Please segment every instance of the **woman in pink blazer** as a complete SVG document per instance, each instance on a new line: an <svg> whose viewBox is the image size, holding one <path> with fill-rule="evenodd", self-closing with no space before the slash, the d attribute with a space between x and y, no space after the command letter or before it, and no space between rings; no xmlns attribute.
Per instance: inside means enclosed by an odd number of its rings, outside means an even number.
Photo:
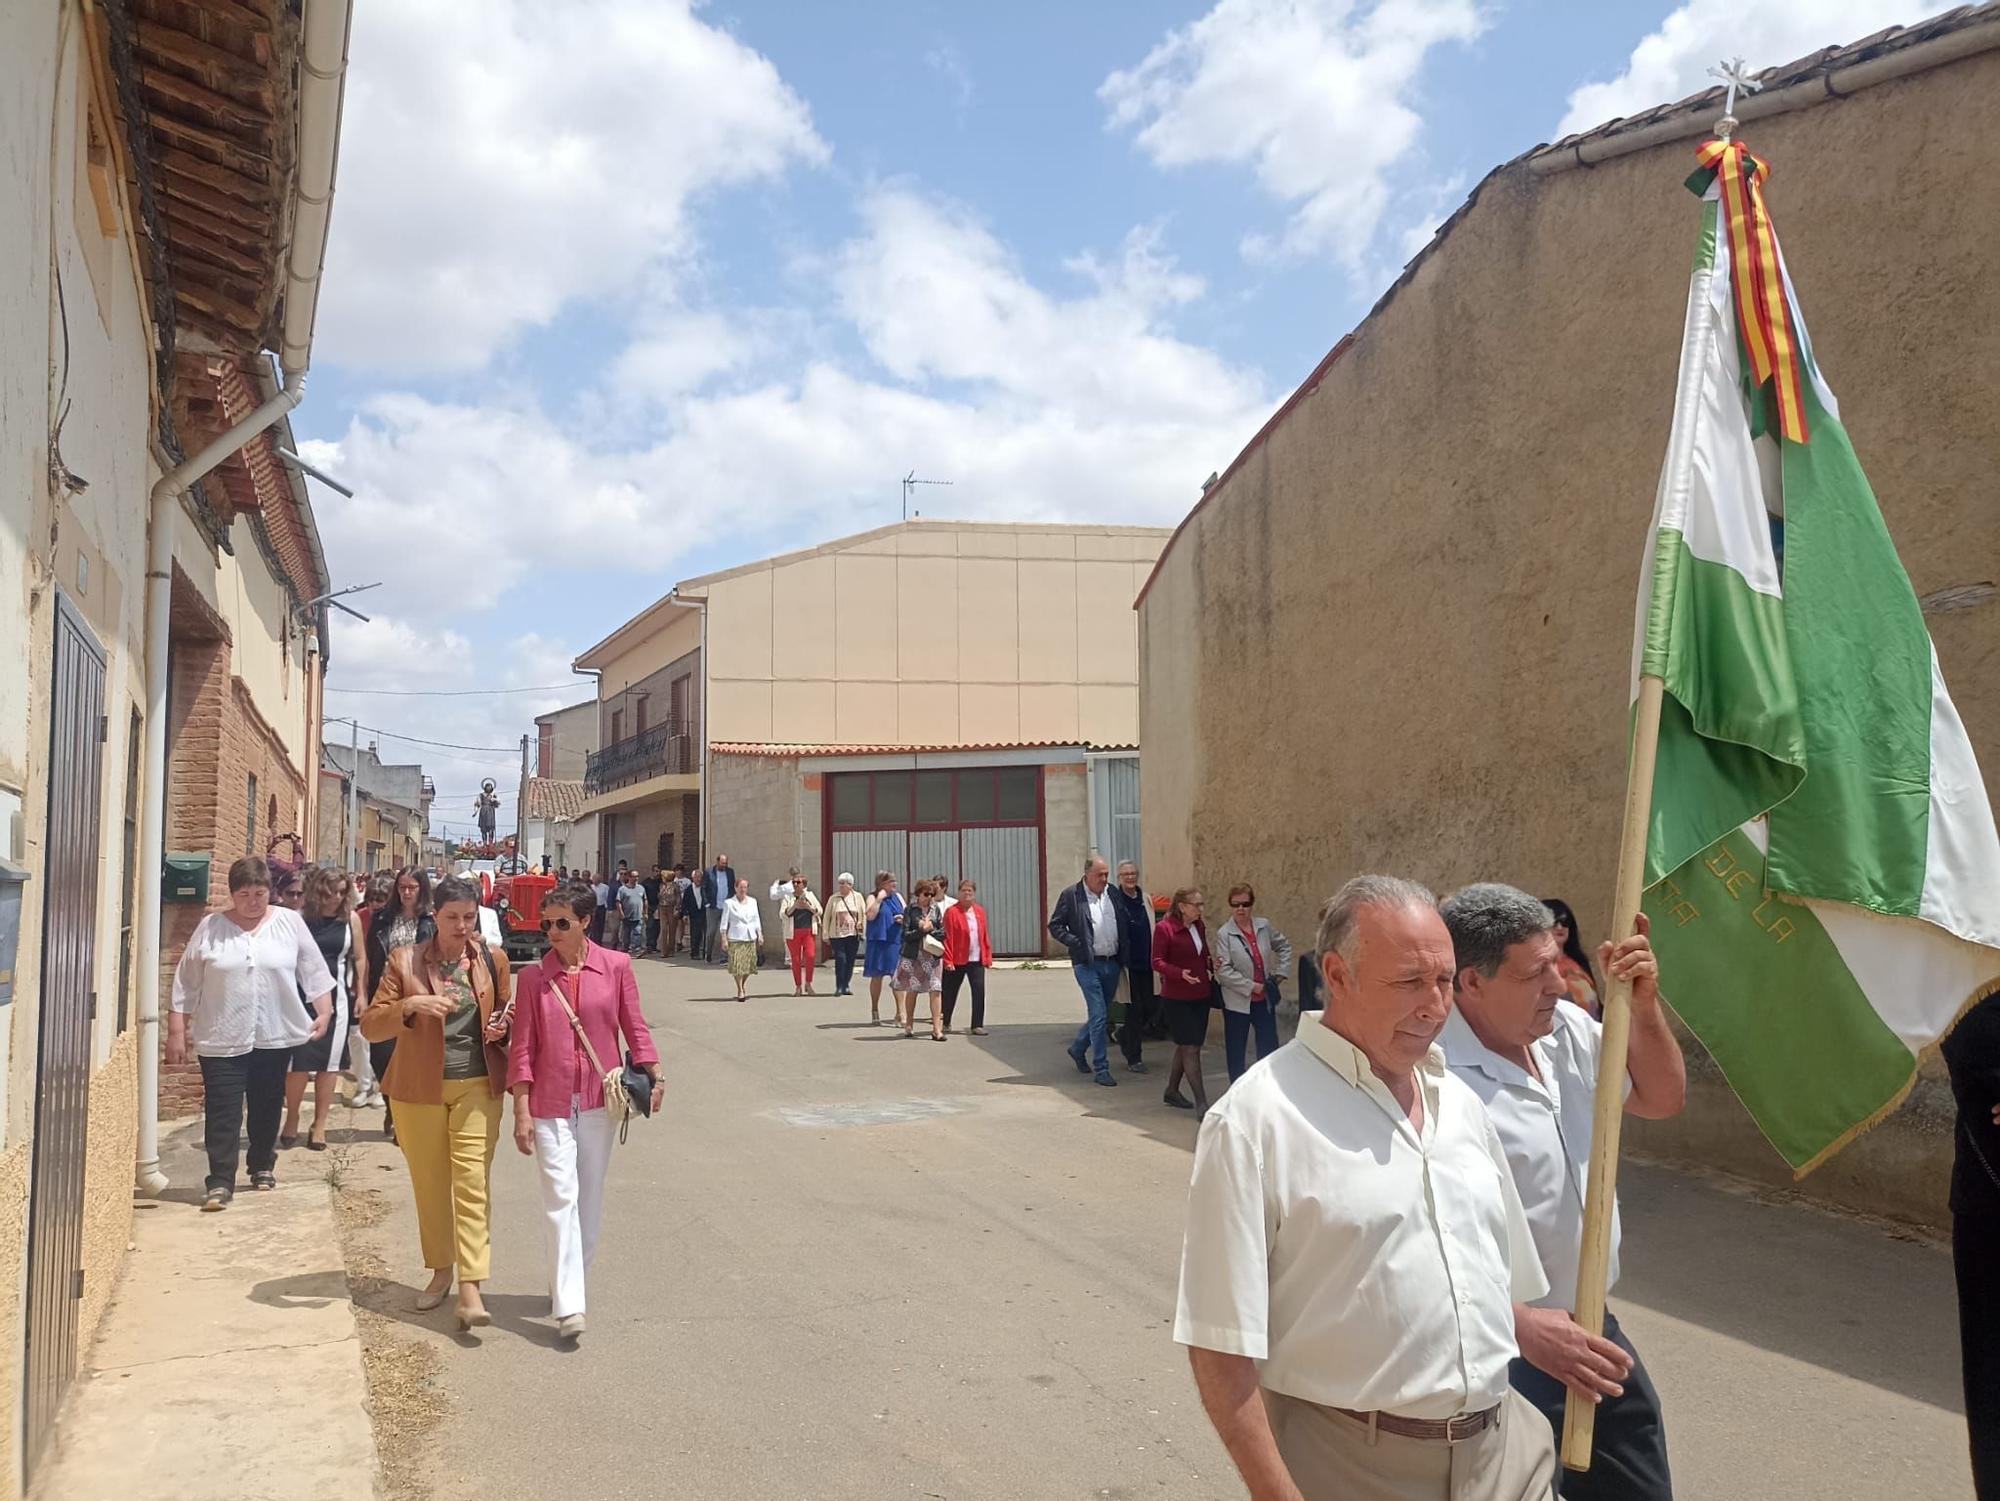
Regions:
<svg viewBox="0 0 2000 1501"><path fill-rule="evenodd" d="M515 1006L507 1077L514 1104L514 1139L519 1152L536 1157L547 1224L552 1313L564 1340L574 1341L584 1333L585 1278L596 1249L603 1205L603 1187L616 1132L605 1107L602 1072L579 1042L569 1016L574 1012L603 1070L614 1069L626 1060L619 1046L621 1033L632 1061L653 1079L651 1108L657 1113L663 1100L658 1051L641 1013L631 959L588 940L588 927L598 905L592 886L572 882L543 898L541 927L551 946L540 962L515 973Z"/></svg>

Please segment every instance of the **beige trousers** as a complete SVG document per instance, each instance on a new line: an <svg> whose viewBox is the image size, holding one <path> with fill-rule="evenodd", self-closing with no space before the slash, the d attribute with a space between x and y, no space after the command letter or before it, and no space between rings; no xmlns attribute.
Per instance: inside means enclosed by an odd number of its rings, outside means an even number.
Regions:
<svg viewBox="0 0 2000 1501"><path fill-rule="evenodd" d="M1555 1452L1550 1425L1537 1409L1510 1389L1503 1401L1499 1422L1474 1438L1454 1443L1416 1439L1378 1431L1372 1444L1366 1424L1312 1403L1267 1390L1263 1393L1278 1449L1305 1501L1550 1501L1554 1494Z"/></svg>

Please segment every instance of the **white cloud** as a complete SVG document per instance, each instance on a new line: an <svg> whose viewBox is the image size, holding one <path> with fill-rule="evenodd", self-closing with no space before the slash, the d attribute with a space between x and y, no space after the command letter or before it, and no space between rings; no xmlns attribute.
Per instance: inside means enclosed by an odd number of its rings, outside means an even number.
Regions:
<svg viewBox="0 0 2000 1501"><path fill-rule="evenodd" d="M946 40L928 50L924 59L926 66L939 76L950 89L955 110L962 117L974 100L975 86L971 72L962 53L955 43Z"/></svg>
<svg viewBox="0 0 2000 1501"><path fill-rule="evenodd" d="M327 713L360 721L359 743L374 743L385 762L421 763L437 789L432 828L447 822L463 835L475 826L473 799L483 778L491 776L502 799L499 829L511 832L520 765L518 740L536 715L593 696L589 683L544 694L499 694L491 689L561 683L570 678L571 647L531 630L511 640L503 651L478 651L463 633L450 625L424 625L382 614L365 623L334 615ZM326 734L331 743L346 744L351 735L346 725L329 723ZM458 697L467 689L485 691Z"/></svg>
<svg viewBox="0 0 2000 1501"><path fill-rule="evenodd" d="M1633 48L1622 72L1610 80L1585 84L1570 95L1567 111L1555 131L1559 138L1695 94L1715 83L1705 72L1725 56L1742 56L1753 71L1787 63L1829 45L1847 44L1891 25L1910 23L1948 8L1955 0L1765 0L1749 6L1738 0L1687 0Z"/></svg>
<svg viewBox="0 0 2000 1501"><path fill-rule="evenodd" d="M478 369L518 331L547 323L572 299L617 294L689 253L688 202L706 189L775 176L792 163L821 161L828 155L804 104L763 56L698 16L689 0L487 0L473 8L447 0L398 0L357 7L337 198L318 333L319 354L333 362L403 372Z"/></svg>
<svg viewBox="0 0 2000 1501"><path fill-rule="evenodd" d="M1136 142L1158 166L1250 162L1264 191L1297 208L1280 237L1248 236L1244 250L1254 256L1332 254L1358 270L1391 198L1390 170L1415 148L1423 124L1410 99L1425 58L1433 46L1473 40L1486 25L1474 0L1378 0L1367 6L1348 0L1222 0L1205 17L1169 33L1135 68L1113 72L1098 90L1115 127L1136 128Z"/></svg>
<svg viewBox="0 0 2000 1501"><path fill-rule="evenodd" d="M691 314L690 350L645 335L612 364L622 377L655 379L642 412L624 423L560 424L532 398L505 395L481 406L393 393L366 400L337 440L308 445L308 456L355 488L355 498L321 497L330 566L342 581L384 579L383 612L430 631L490 610L537 568L647 573L667 582L690 549L723 540L745 558L895 519L898 477L913 466L954 486L921 494L928 514L1160 523L1176 521L1197 495L1200 478L1225 464L1270 409L1262 378L1173 333L1167 315L1200 295L1201 283L1174 267L1151 229L1134 232L1113 258L1075 257L1072 296L1035 286L992 235L961 210L894 188L865 201L862 234L831 257L833 300L819 344L859 343L881 369L805 354L781 379L747 375L699 384L730 352L759 346L760 334L716 313ZM582 600L575 616L593 639L607 622Z"/></svg>

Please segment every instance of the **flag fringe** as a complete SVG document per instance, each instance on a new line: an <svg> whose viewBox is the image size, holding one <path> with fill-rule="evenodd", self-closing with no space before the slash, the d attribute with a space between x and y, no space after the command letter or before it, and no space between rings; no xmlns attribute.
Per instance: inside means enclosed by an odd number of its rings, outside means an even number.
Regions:
<svg viewBox="0 0 2000 1501"><path fill-rule="evenodd" d="M1855 1140L1868 1132L1899 1109L1912 1091L1919 1075L1921 1058L1913 1063L1908 1079L1892 1097L1868 1117L1845 1132L1793 1173L1794 1182L1802 1180ZM1958 1009L1950 1024L1926 1052L1941 1045L1970 1010L1984 1000L2000 993L2000 978L1979 987Z"/></svg>

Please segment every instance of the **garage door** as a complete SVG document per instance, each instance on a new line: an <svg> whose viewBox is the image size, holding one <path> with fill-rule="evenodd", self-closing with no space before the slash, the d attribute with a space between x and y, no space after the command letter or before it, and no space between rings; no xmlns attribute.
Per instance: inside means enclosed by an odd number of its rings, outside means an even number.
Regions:
<svg viewBox="0 0 2000 1501"><path fill-rule="evenodd" d="M1041 771L1039 767L836 773L826 779L829 877L849 870L865 890L879 869L893 870L907 893L918 878L943 872L953 884L968 877L978 883L980 900L988 913L995 955L1023 956L1042 953L1044 913Z"/></svg>

